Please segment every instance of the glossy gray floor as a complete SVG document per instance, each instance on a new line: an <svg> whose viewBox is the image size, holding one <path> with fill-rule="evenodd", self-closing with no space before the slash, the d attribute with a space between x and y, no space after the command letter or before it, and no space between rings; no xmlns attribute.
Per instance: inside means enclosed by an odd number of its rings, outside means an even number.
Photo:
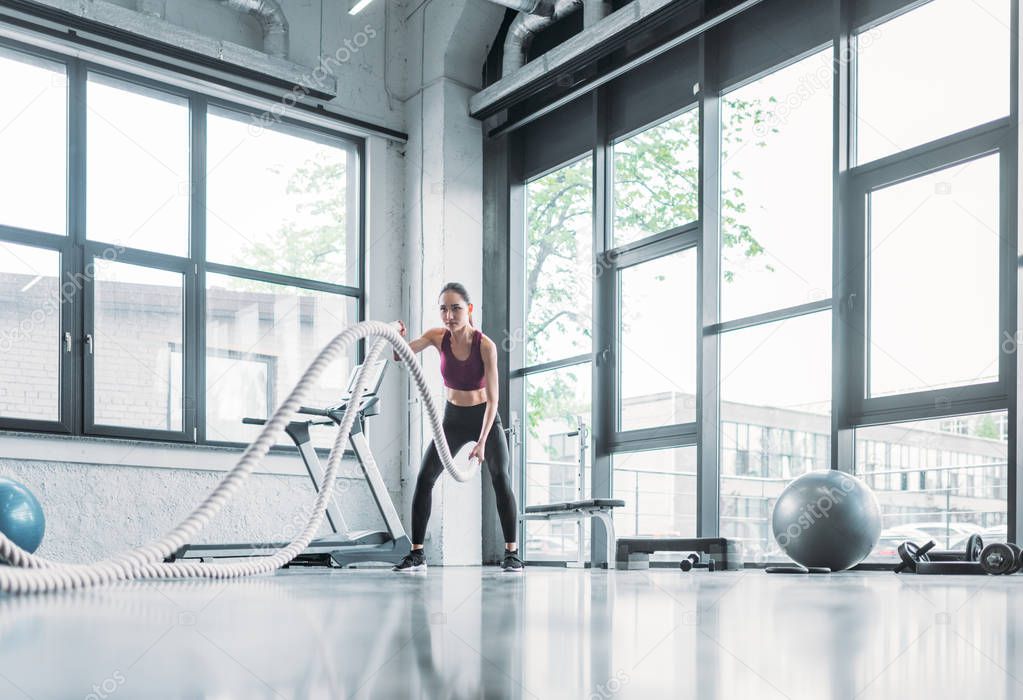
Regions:
<svg viewBox="0 0 1023 700"><path fill-rule="evenodd" d="M271 577L227 583L163 583L128 585L72 594L0 599L0 698L409 698L518 697L563 698L697 697L702 698L1023 698L1022 575L998 578L897 576L889 573L861 573L814 577L769 576L760 571L683 573L669 569L611 573L534 567L519 577L488 568L434 568L424 575L397 575L378 570L290 571Z"/></svg>

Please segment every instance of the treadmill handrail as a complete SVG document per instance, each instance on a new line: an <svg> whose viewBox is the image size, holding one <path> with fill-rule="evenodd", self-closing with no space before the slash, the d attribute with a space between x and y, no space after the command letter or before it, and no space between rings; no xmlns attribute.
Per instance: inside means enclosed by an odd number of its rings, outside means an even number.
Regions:
<svg viewBox="0 0 1023 700"><path fill-rule="evenodd" d="M253 425L265 425L267 419L259 418L246 417L242 419L242 424ZM333 424L337 421L332 420L327 420L319 421L315 420L297 421L291 421L291 423L305 423L311 425L328 425Z"/></svg>

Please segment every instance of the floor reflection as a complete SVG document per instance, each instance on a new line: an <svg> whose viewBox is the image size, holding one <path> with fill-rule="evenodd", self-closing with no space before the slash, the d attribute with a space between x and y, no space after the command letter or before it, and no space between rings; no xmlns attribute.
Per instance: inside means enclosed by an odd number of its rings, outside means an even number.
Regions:
<svg viewBox="0 0 1023 700"><path fill-rule="evenodd" d="M870 573L815 577L770 577L758 571L682 574L676 570L620 572L534 569L517 578L491 570L437 567L424 576L398 576L381 571L300 572L237 582L127 584L70 594L0 598L0 697L33 699L99 696L134 698L619 698L680 697L705 698L885 698L905 696L1023 698L1020 644L1019 577L929 578Z"/></svg>

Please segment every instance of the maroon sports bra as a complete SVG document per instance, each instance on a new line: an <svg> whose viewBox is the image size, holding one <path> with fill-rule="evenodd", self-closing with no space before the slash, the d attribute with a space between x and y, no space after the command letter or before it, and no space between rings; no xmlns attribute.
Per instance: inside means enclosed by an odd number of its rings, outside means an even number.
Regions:
<svg viewBox="0 0 1023 700"><path fill-rule="evenodd" d="M479 330L475 330L469 356L466 360L460 360L454 354L451 347L451 331L446 330L442 340L440 360L440 368L445 386L452 389L470 391L485 388L485 371L482 358L481 343L482 334Z"/></svg>

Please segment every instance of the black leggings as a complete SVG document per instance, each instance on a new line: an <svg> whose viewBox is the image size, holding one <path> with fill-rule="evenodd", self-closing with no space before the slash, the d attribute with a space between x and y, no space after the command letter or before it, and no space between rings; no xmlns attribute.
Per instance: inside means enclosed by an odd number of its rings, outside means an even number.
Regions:
<svg viewBox="0 0 1023 700"><path fill-rule="evenodd" d="M505 540L508 544L516 541L517 519L515 499L510 482L510 455L500 416L496 416L488 436L484 452L484 461L490 472L496 496L497 507ZM443 471L443 467L435 444L432 441L423 458L412 502L412 544L423 545L432 506L432 488ZM452 456L467 443L478 440L483 423L487 404L483 403L472 406L458 406L447 401L443 419L443 428Z"/></svg>

